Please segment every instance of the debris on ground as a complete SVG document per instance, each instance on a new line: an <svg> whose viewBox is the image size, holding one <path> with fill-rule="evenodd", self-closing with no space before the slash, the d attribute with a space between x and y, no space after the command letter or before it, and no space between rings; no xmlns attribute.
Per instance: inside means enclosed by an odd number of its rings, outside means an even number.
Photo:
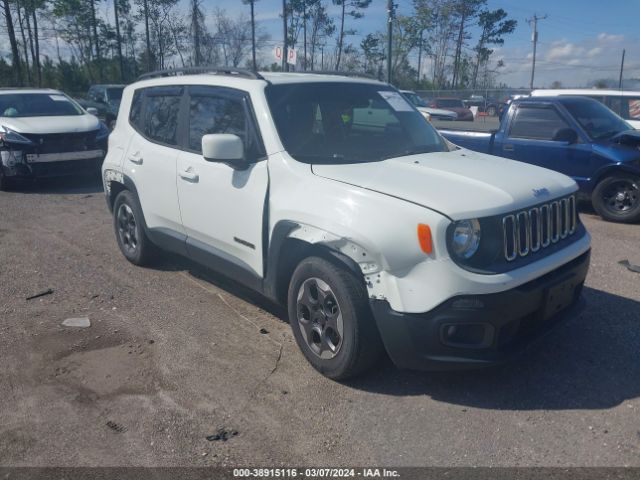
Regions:
<svg viewBox="0 0 640 480"><path fill-rule="evenodd" d="M77 318L68 318L63 321L61 325L68 327L87 328L91 326L90 318L86 317L79 317Z"/></svg>
<svg viewBox="0 0 640 480"><path fill-rule="evenodd" d="M106 426L117 433L123 433L127 431L126 427L115 422L111 421L106 421Z"/></svg>
<svg viewBox="0 0 640 480"><path fill-rule="evenodd" d="M628 261L630 260L622 260L617 263L625 267L629 270L635 273L640 273L640 265L633 264Z"/></svg>
<svg viewBox="0 0 640 480"><path fill-rule="evenodd" d="M206 441L222 441L226 442L228 440L232 437L238 435L238 431L234 430L227 430L224 428L219 428L216 434L210 435L206 437Z"/></svg>
<svg viewBox="0 0 640 480"><path fill-rule="evenodd" d="M49 295L54 293L54 290L50 288L46 290L45 290L30 296L26 297L26 300L30 300L44 296Z"/></svg>

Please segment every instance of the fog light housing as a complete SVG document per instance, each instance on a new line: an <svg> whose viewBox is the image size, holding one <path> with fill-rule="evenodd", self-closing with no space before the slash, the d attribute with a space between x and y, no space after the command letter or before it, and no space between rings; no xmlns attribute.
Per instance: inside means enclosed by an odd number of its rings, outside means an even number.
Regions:
<svg viewBox="0 0 640 480"><path fill-rule="evenodd" d="M490 323L446 323L441 326L441 341L444 345L460 348L488 348L493 342L495 328Z"/></svg>

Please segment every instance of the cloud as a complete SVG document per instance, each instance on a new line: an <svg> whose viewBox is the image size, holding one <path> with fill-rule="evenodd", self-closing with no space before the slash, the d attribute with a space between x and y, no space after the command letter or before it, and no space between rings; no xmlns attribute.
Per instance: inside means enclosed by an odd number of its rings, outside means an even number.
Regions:
<svg viewBox="0 0 640 480"><path fill-rule="evenodd" d="M554 81L560 81L565 87L576 87L589 86L597 79L617 78L619 72L622 50L626 48L624 78L640 78L640 52L629 47L639 43L640 39L622 35L603 32L579 40L562 38L549 42L539 41L536 62L535 83L537 87L549 86ZM531 68L531 50L524 46L517 48L504 47L500 53L505 62L506 66L499 80L515 87L528 85Z"/></svg>
<svg viewBox="0 0 640 480"><path fill-rule="evenodd" d="M548 50L545 56L547 60L553 60L564 59L569 57L573 57L584 54L584 49L581 47L579 47L572 43L563 43L557 42Z"/></svg>
<svg viewBox="0 0 640 480"><path fill-rule="evenodd" d="M619 42L623 40L624 40L624 35L619 35L604 33L600 33L597 38L600 42L604 43Z"/></svg>

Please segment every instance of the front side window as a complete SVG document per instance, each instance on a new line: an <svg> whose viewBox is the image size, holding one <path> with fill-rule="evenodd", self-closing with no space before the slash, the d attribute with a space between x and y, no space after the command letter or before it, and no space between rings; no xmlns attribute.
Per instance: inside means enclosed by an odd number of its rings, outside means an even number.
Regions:
<svg viewBox="0 0 640 480"><path fill-rule="evenodd" d="M592 139L596 140L609 138L618 133L631 129L631 126L615 113L600 102L576 97L565 97L560 100L562 104Z"/></svg>
<svg viewBox="0 0 640 480"><path fill-rule="evenodd" d="M204 135L225 133L239 135L247 149L246 121L244 107L241 99L218 96L192 94L190 98L189 117L189 149L202 154L201 142Z"/></svg>
<svg viewBox="0 0 640 480"><path fill-rule="evenodd" d="M520 105L516 111L510 130L510 137L552 141L557 131L564 128L569 128L568 124L563 120L555 108L548 106L528 106Z"/></svg>
<svg viewBox="0 0 640 480"><path fill-rule="evenodd" d="M415 108L398 92L391 87L381 84L329 82L271 85L266 90L267 100L280 137L289 154L299 161L310 163L349 163L378 161L390 158L420 153L449 151L442 138Z"/></svg>
<svg viewBox="0 0 640 480"><path fill-rule="evenodd" d="M0 116L7 117L32 117L55 116L75 116L84 114L83 109L63 93L33 93L29 94L18 93L16 94L0 94Z"/></svg>
<svg viewBox="0 0 640 480"><path fill-rule="evenodd" d="M181 96L177 95L151 94L147 96L144 114L144 133L150 140L169 145L177 145L177 134L178 118Z"/></svg>
<svg viewBox="0 0 640 480"><path fill-rule="evenodd" d="M125 88L121 87L112 87L106 89L108 99L111 101L120 101L122 97L123 89Z"/></svg>

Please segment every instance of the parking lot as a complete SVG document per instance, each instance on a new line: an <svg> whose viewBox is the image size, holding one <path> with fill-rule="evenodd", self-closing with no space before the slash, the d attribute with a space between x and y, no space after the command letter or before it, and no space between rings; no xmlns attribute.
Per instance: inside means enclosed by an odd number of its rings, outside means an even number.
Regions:
<svg viewBox="0 0 640 480"><path fill-rule="evenodd" d="M388 360L362 379L342 384L329 381L310 367L298 349L282 311L252 293L179 257L168 256L152 270L132 266L119 254L100 184L90 180L67 180L0 194L0 464L7 466L366 465L422 466L640 466L640 276L617 263L624 259L640 265L640 226L605 223L586 209L581 215L593 237L592 264L584 294L589 305L581 316L560 327L514 363L488 370L457 373L420 373L395 370ZM90 328L63 327L64 319L89 317Z"/></svg>

